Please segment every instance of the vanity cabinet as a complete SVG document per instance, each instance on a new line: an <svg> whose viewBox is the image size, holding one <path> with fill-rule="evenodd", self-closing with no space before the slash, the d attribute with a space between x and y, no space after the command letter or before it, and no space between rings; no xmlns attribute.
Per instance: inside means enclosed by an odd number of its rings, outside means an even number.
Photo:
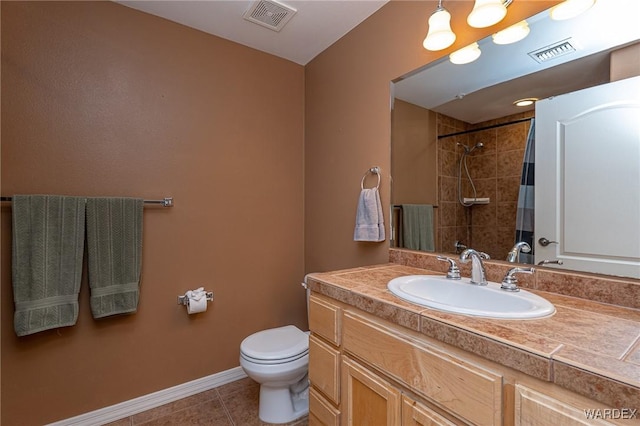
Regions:
<svg viewBox="0 0 640 426"><path fill-rule="evenodd" d="M586 419L585 410L603 410L607 407L548 382L541 381L386 321L324 296L313 293L310 298L309 319L311 331L309 377L311 383L309 425L369 425L438 426L469 425L540 426L555 425L559 426L639 424L638 420L616 422L600 419Z"/></svg>

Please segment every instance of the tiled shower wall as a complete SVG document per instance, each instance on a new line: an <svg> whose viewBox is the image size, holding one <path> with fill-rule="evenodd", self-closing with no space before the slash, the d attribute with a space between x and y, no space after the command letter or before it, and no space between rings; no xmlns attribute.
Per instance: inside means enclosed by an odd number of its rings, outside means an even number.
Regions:
<svg viewBox="0 0 640 426"><path fill-rule="evenodd" d="M504 259L514 243L517 205L523 158L530 122L528 121L456 136L445 137L438 140L438 180L439 184L438 207L438 228L436 246L437 252L455 252L455 242L459 241L465 245L485 252L495 259ZM467 158L467 165L479 198L490 198L490 204L464 207L458 202L458 181L459 165L463 149L458 143L471 147L481 141L485 147L474 150ZM441 114L437 114L437 132L439 136L510 122L534 116L534 111L530 111L472 125ZM462 197L473 197L473 193L463 168L462 173Z"/></svg>

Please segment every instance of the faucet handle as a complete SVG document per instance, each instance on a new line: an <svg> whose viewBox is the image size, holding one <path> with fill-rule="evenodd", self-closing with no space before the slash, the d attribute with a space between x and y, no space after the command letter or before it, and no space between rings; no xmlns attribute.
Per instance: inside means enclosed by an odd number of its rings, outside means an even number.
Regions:
<svg viewBox="0 0 640 426"><path fill-rule="evenodd" d="M521 267L516 267L510 269L505 276L502 282L501 288L502 290L516 292L520 290L517 284L517 279L514 275L517 273L523 273L532 274L535 270L534 268L530 267L525 268Z"/></svg>
<svg viewBox="0 0 640 426"><path fill-rule="evenodd" d="M448 257L442 256L437 256L436 259L440 261L445 261L449 262L449 269L447 272L446 278L451 279L460 280L461 276L460 271L455 261L452 259Z"/></svg>

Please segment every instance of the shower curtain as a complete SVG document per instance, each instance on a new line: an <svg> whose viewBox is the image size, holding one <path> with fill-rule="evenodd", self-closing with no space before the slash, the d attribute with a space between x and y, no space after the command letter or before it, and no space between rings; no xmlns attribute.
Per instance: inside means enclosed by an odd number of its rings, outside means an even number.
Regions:
<svg viewBox="0 0 640 426"><path fill-rule="evenodd" d="M532 117L527 138L523 162L523 166L517 207L516 228L515 243L523 241L528 243L531 247L531 253L521 253L519 258L521 263L534 264L534 217L535 205L534 182L535 156L535 119Z"/></svg>

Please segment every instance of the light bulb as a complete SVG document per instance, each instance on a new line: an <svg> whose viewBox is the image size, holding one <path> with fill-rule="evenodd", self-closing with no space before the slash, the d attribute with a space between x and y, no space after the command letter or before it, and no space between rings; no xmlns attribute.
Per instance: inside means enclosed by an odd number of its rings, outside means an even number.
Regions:
<svg viewBox="0 0 640 426"><path fill-rule="evenodd" d="M478 43L474 42L474 43L456 51L450 54L450 61L455 64L466 64L475 61L481 54Z"/></svg>
<svg viewBox="0 0 640 426"><path fill-rule="evenodd" d="M451 15L447 10L439 6L429 19L429 28L428 33L423 42L424 49L435 51L444 49L450 46L454 43L456 36L451 30L450 23Z"/></svg>
<svg viewBox="0 0 640 426"><path fill-rule="evenodd" d="M539 100L538 98L525 98L513 102L514 105L520 107L530 106Z"/></svg>
<svg viewBox="0 0 640 426"><path fill-rule="evenodd" d="M523 39L530 33L530 29L525 19L522 21L507 28L496 33L492 37L494 43L501 45L509 44L514 43Z"/></svg>
<svg viewBox="0 0 640 426"><path fill-rule="evenodd" d="M551 8L550 13L551 19L556 20L563 20L570 19L584 12L590 8L594 5L596 0L565 0L565 1Z"/></svg>
<svg viewBox="0 0 640 426"><path fill-rule="evenodd" d="M501 0L476 0L472 11L467 18L467 22L471 27L478 28L482 28L491 26L501 21L506 15L507 11L506 7Z"/></svg>

